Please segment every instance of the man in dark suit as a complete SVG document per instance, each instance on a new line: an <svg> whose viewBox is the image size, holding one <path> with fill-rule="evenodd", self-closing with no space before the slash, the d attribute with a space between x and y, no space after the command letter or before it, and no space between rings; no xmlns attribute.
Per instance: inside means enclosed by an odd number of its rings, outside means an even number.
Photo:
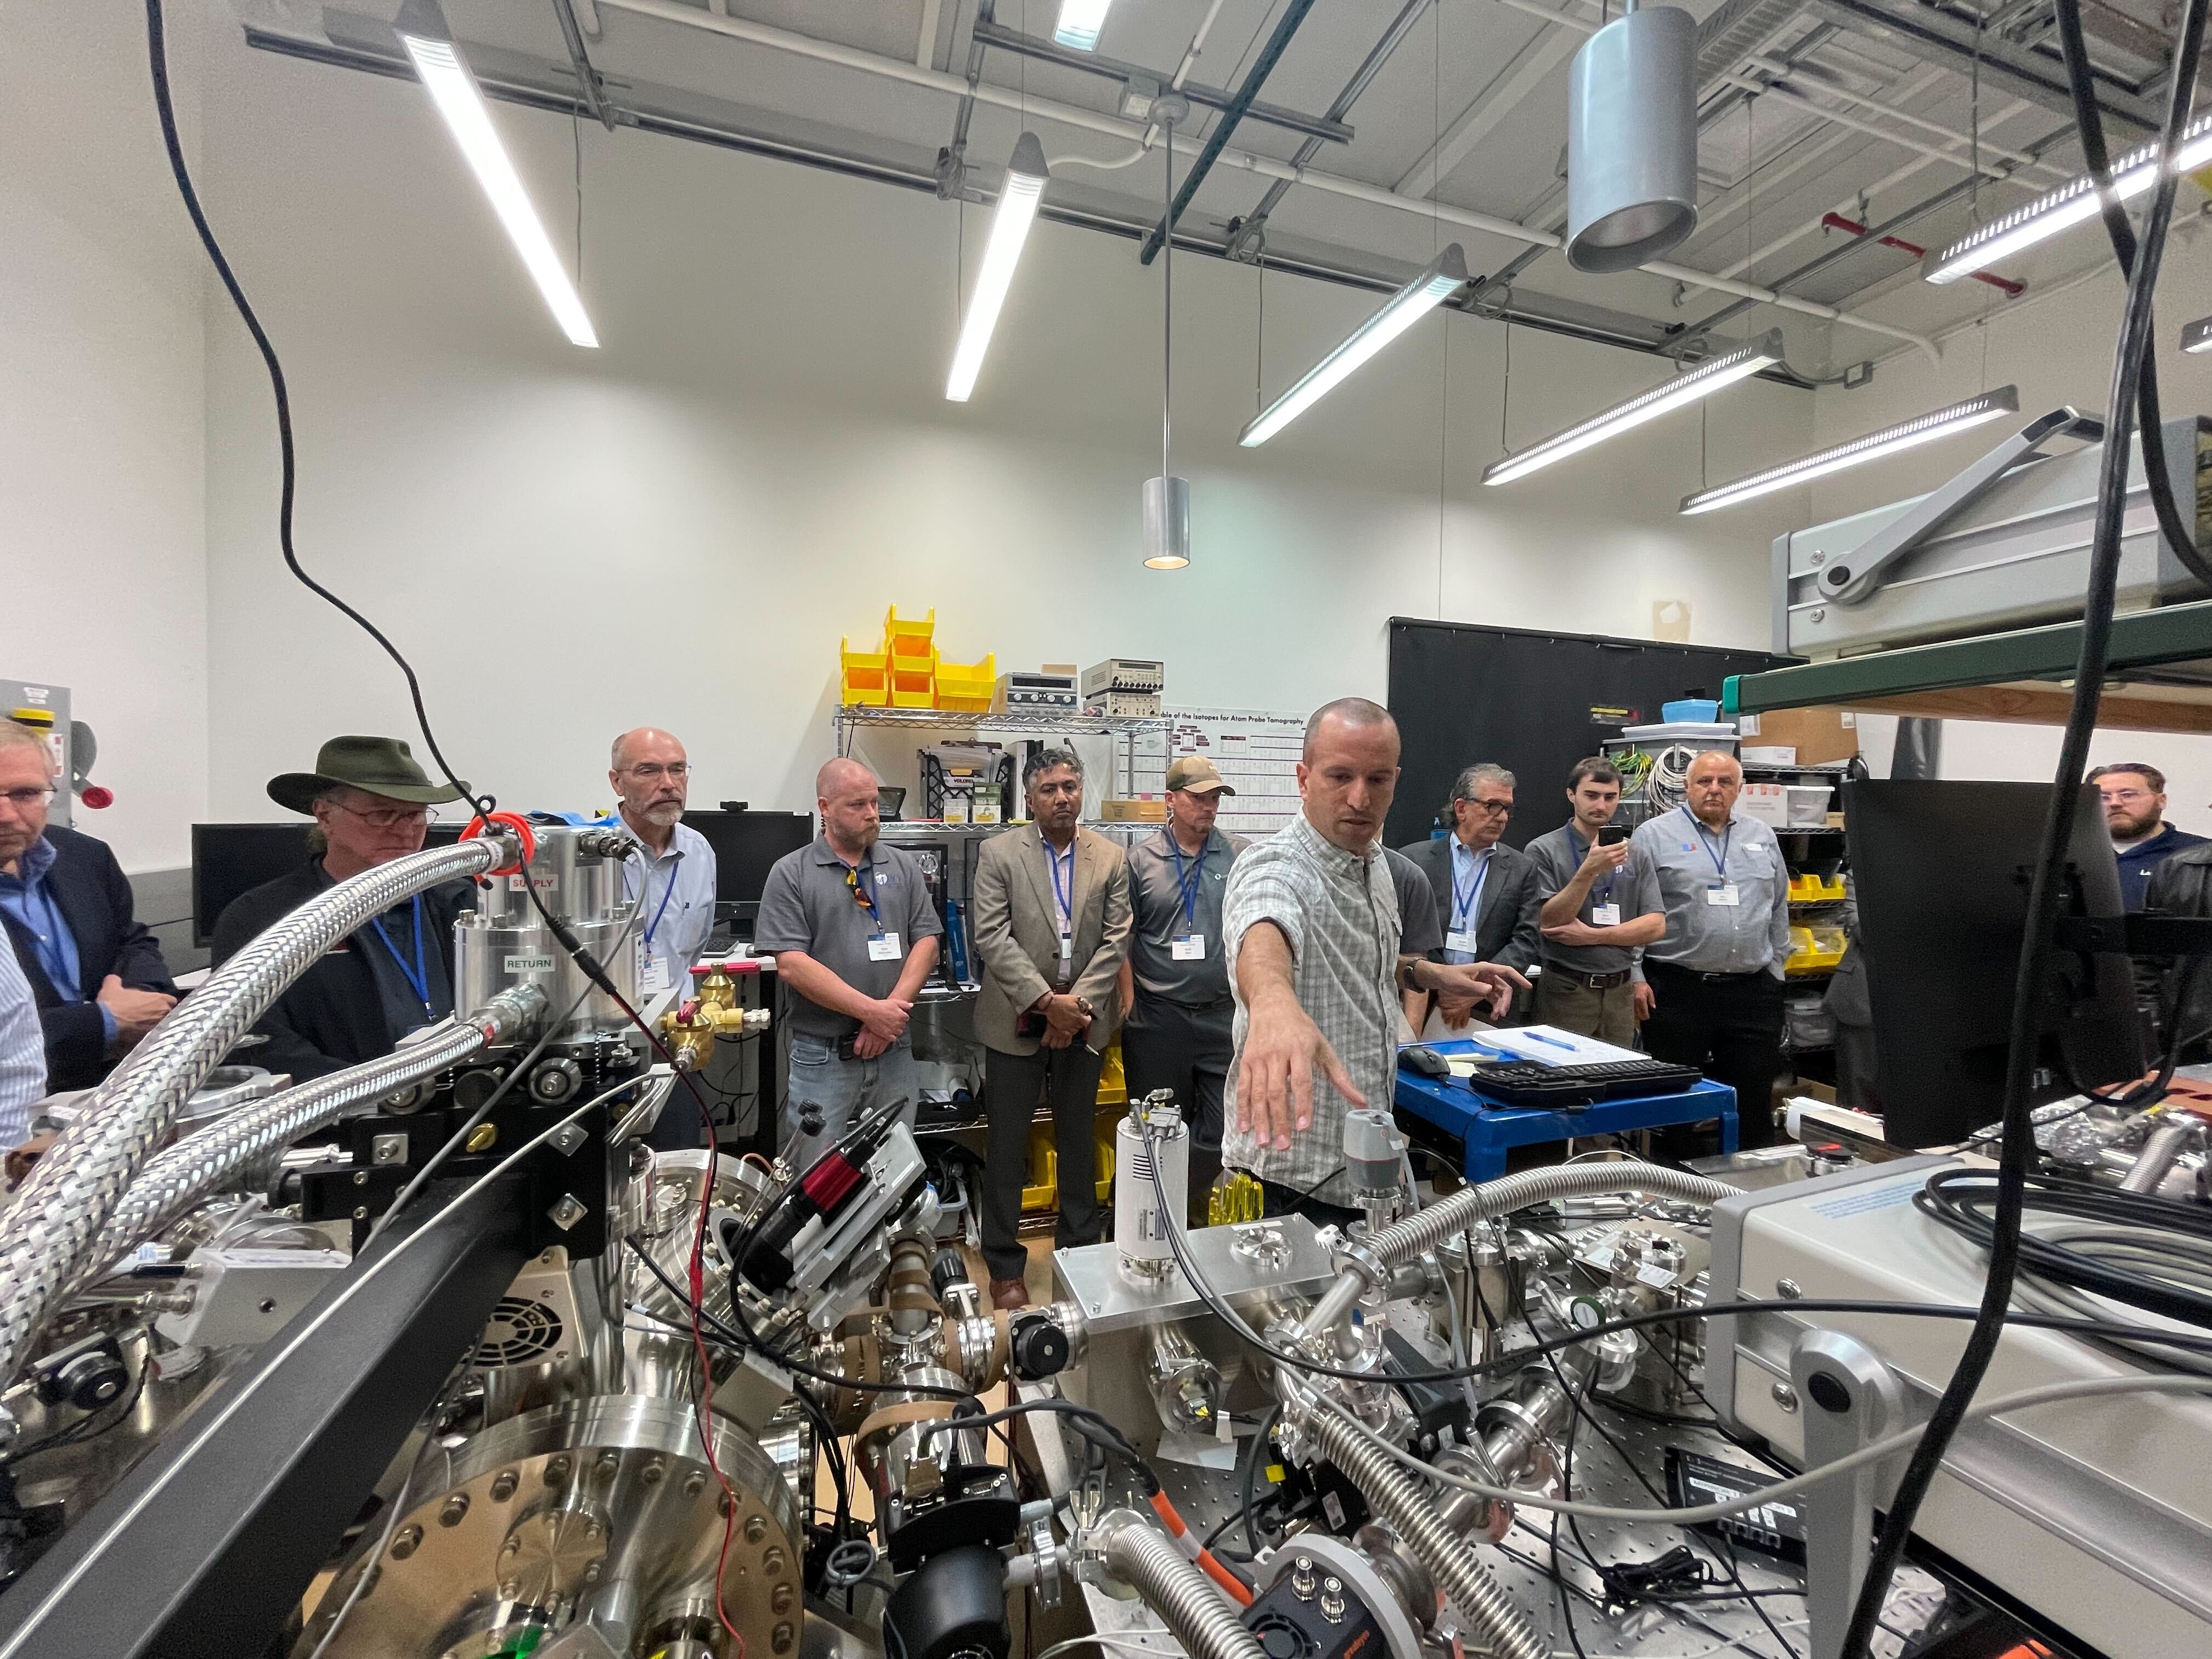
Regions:
<svg viewBox="0 0 2212 1659"><path fill-rule="evenodd" d="M1443 836L1399 849L1427 876L1445 945L1434 959L1454 963L1488 962L1525 971L1537 961L1541 950L1540 901L1534 869L1523 854L1499 843L1514 805L1514 775L1500 767L1484 763L1466 768L1455 781L1449 802L1454 828ZM1463 1035L1472 1027L1474 1005L1439 997L1433 1008L1427 1035Z"/></svg>
<svg viewBox="0 0 2212 1659"><path fill-rule="evenodd" d="M388 911L326 952L287 989L254 1028L270 1040L251 1052L253 1062L304 1081L392 1053L403 1036L453 1012L454 919L474 906L472 887L458 881L433 890ZM434 805L460 798L451 787L432 783L402 740L373 737L340 737L321 745L314 772L281 774L266 786L276 804L313 817L300 869L246 892L227 907L216 923L211 957L218 967L274 922L337 883L422 849Z"/></svg>
<svg viewBox="0 0 2212 1659"><path fill-rule="evenodd" d="M55 784L51 750L41 735L12 721L0 720L0 918L36 1002L44 1036L49 1088L58 1092L98 1085L119 1056L154 1028L178 999L154 936L134 919L131 889L110 848L99 840L46 822Z"/></svg>

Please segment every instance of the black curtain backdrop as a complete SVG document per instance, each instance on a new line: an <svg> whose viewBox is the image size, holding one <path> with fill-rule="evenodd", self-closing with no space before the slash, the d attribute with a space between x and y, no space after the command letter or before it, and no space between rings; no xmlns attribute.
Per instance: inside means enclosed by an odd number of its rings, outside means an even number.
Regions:
<svg viewBox="0 0 2212 1659"><path fill-rule="evenodd" d="M1401 730L1403 772L1385 833L1386 844L1398 848L1426 838L1461 769L1482 761L1500 764L1516 775L1516 810L1504 842L1516 848L1567 821L1564 781L1571 767L1626 726L1657 722L1662 703L1693 695L1718 699L1727 676L1763 672L1790 661L1765 653L1393 617L1389 625L1389 705Z"/></svg>

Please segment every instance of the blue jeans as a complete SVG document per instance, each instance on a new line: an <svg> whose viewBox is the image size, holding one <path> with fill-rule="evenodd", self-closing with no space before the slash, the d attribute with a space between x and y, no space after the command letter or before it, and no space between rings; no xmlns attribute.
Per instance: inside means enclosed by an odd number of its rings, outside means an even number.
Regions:
<svg viewBox="0 0 2212 1659"><path fill-rule="evenodd" d="M918 1073L909 1038L903 1036L875 1060L840 1060L834 1042L795 1033L791 1040L782 1134L794 1170L803 1171L858 1118L896 1098L906 1102L899 1115L911 1128L918 1110ZM819 1110L823 1124L818 1135L804 1135L799 1126L802 1111L810 1105Z"/></svg>

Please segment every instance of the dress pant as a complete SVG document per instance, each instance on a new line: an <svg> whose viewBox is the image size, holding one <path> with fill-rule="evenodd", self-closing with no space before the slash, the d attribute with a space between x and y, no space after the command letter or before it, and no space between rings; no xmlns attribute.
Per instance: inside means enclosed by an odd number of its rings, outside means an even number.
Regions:
<svg viewBox="0 0 2212 1659"><path fill-rule="evenodd" d="M1783 1063L1781 1046L1784 999L1783 982L1768 971L1711 976L1647 959L1644 967L1655 999L1654 1010L1642 1029L1645 1048L1654 1058L1695 1067L1710 1079L1735 1091L1741 1147L1749 1149L1772 1145L1777 1138L1771 1111L1771 1090ZM1698 1155L1686 1136L1678 1133L1660 1137L1674 1156Z"/></svg>
<svg viewBox="0 0 2212 1659"><path fill-rule="evenodd" d="M1079 1041L1062 1049L1040 1048L1028 1055L986 1048L985 1092L989 1131L981 1221L983 1255L993 1279L1022 1279L1028 1258L1018 1235L1023 1188L1027 1176L1030 1122L1041 1095L1049 1091L1054 1116L1060 1202L1054 1243L1063 1249L1095 1243L1102 1232L1102 1214L1096 1192L1094 1118L1103 1057Z"/></svg>
<svg viewBox="0 0 2212 1659"><path fill-rule="evenodd" d="M1219 1170L1226 1076L1233 1054L1233 999L1202 1007L1150 997L1139 988L1121 1035L1127 1091L1132 1103L1162 1088L1171 1091L1192 1136L1188 1186L1190 1224L1203 1226L1212 1183Z"/></svg>
<svg viewBox="0 0 2212 1659"><path fill-rule="evenodd" d="M1564 970L1547 969L1538 977L1535 1000L1536 1022L1626 1048L1635 1047L1634 987L1629 981L1602 989L1595 989Z"/></svg>

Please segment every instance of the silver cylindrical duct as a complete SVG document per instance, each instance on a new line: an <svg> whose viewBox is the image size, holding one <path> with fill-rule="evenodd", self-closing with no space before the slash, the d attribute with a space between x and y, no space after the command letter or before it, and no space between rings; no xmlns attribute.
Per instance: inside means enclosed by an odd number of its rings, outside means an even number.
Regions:
<svg viewBox="0 0 2212 1659"><path fill-rule="evenodd" d="M1187 1212L1190 1135L1173 1107L1149 1107L1140 1103L1118 1122L1115 1139L1115 1169L1122 1173L1115 1187L1115 1243L1123 1273L1139 1279L1159 1279L1171 1273L1175 1266L1168 1227L1181 1224ZM1152 1164L1157 1153L1160 1189L1155 1189ZM1151 1140L1147 1147L1145 1117L1150 1118ZM1164 1192L1167 1210L1161 1210L1161 1191Z"/></svg>
<svg viewBox="0 0 2212 1659"><path fill-rule="evenodd" d="M1172 569L1183 568L1190 562L1190 481L1181 477L1157 477L1146 480L1142 487L1145 564L1151 568Z"/></svg>
<svg viewBox="0 0 2212 1659"><path fill-rule="evenodd" d="M606 994L595 988L543 921L538 904L561 919L603 967L623 997L635 1006L641 939L627 939L631 906L624 896L622 859L637 845L620 831L547 825L539 829L528 872L494 877L481 894L477 908L456 921L455 1007L461 1012L482 1007L510 986L534 985L544 993L556 1018L574 1004L576 1012L554 1034L558 1041L605 1029L627 1027L627 1018Z"/></svg>
<svg viewBox="0 0 2212 1659"><path fill-rule="evenodd" d="M1629 11L1591 36L1572 61L1570 88L1568 260L1575 269L1596 272L1625 271L1660 258L1691 235L1698 224L1696 22L1685 9L1662 5Z"/></svg>
<svg viewBox="0 0 2212 1659"><path fill-rule="evenodd" d="M1472 1547L1447 1526L1437 1502L1354 1426L1329 1409L1314 1408L1301 1427L1317 1449L1359 1489L1377 1514L1388 1521L1468 1622L1472 1637L1498 1659L1551 1659L1550 1644L1539 1639L1528 1620L1481 1565Z"/></svg>
<svg viewBox="0 0 2212 1659"><path fill-rule="evenodd" d="M140 1242L155 1237L191 1208L256 1164L343 1117L355 1106L447 1069L486 1048L514 1038L534 1022L544 1007L542 994L526 987L496 999L468 1023L448 1021L416 1035L392 1054L308 1082L251 1105L176 1143L150 1161L106 1223L77 1285L96 1278Z"/></svg>
<svg viewBox="0 0 2212 1659"><path fill-rule="evenodd" d="M1165 1622L1192 1659L1265 1659L1257 1638L1243 1626L1237 1610L1220 1589L1158 1528L1132 1510L1111 1511L1098 1522L1097 1543L1106 1565Z"/></svg>
<svg viewBox="0 0 2212 1659"><path fill-rule="evenodd" d="M0 1379L12 1378L22 1364L61 1288L81 1273L112 1212L166 1135L182 1105L235 1043L296 978L335 944L401 901L446 881L471 876L515 856L512 838L499 834L410 855L341 882L258 935L173 1010L99 1088L78 1120L40 1160L0 1224ZM13 1424L0 1419L0 1443L9 1437Z"/></svg>

